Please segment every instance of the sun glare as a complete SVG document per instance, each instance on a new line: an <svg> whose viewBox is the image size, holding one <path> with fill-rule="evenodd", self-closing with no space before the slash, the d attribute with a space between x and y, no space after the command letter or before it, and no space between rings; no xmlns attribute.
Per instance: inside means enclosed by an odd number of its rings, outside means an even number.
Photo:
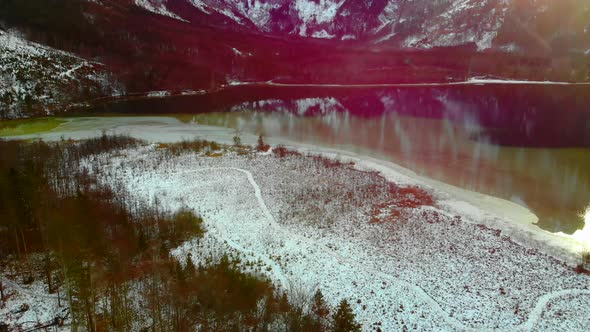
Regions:
<svg viewBox="0 0 590 332"><path fill-rule="evenodd" d="M590 248L590 204L586 209L580 216L584 218L585 225L584 225L583 229L576 231L572 236L572 237L581 242L588 248Z"/></svg>
<svg viewBox="0 0 590 332"><path fill-rule="evenodd" d="M578 230L572 235L570 237L576 240L581 242L586 248L590 249L590 206L589 204L585 211L580 214L580 217L584 219L585 224L583 228L584 229Z"/></svg>

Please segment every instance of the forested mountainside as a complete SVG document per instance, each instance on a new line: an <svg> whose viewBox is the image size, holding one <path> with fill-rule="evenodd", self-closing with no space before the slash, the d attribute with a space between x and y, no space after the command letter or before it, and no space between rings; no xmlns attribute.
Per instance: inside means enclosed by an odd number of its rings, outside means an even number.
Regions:
<svg viewBox="0 0 590 332"><path fill-rule="evenodd" d="M590 80L590 4L580 0L553 1L541 0L353 1L349 0L291 1L279 0L255 1L193 0L63 0L59 1L7 0L0 3L0 22L3 34L20 36L35 44L22 41L42 50L49 50L45 46L67 52L69 57L88 64L82 70L68 71L80 65L74 61L68 67L59 56L44 60L20 61L19 72L36 71L45 66L47 81L40 81L37 75L26 75L20 83L11 61L15 61L15 50L4 36L0 45L3 78L2 117L15 117L63 110L70 104L102 96L153 91L195 89L210 91L234 82L267 82L333 84L366 84L444 82L463 81L472 77L580 82ZM34 93L34 86L58 86L53 98L45 98L46 92ZM41 103L33 107L25 100L30 93L14 92L26 86ZM62 72L80 76L74 82L63 76ZM65 70L50 74L57 67Z"/></svg>
<svg viewBox="0 0 590 332"><path fill-rule="evenodd" d="M106 70L104 65L96 62L86 60L75 55L25 40L17 33L11 32L0 35L0 78L4 84L0 85L0 118L17 118L26 115L47 115L72 105L100 96L124 93L124 87Z"/></svg>

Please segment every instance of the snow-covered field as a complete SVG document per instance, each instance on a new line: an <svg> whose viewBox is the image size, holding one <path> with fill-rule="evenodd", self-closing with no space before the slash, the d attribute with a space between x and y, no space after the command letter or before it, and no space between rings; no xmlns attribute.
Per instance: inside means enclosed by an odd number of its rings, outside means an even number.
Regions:
<svg viewBox="0 0 590 332"><path fill-rule="evenodd" d="M590 303L589 278L576 274L565 264L530 247L519 245L501 231L485 226L501 221L494 215L428 186L418 180L390 170L386 179L378 174L349 164L331 165L322 159L295 155L280 158L273 154L239 155L230 152L208 156L189 153L174 157L153 145L141 149L89 159L84 165L105 184L130 193L139 203L156 203L170 211L187 206L204 216L208 231L204 239L186 243L173 252L183 260L190 252L194 260L203 260L227 250L240 259L246 270L266 275L278 286L295 294L320 288L333 306L342 298L349 298L364 330L397 331L405 328L420 330L501 330L506 331L527 330L583 330L590 318L585 313ZM436 204L405 208L389 194L392 179L402 188L417 185L423 187L434 196Z"/></svg>

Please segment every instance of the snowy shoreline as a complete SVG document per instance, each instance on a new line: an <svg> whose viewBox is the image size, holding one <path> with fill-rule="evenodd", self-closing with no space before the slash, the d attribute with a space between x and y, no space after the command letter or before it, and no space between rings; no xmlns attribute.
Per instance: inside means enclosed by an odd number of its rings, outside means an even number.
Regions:
<svg viewBox="0 0 590 332"><path fill-rule="evenodd" d="M267 142L274 146L280 145L295 151L323 156L327 158L337 158L343 161L353 161L358 167L368 171L378 171L389 180L399 183L416 184L427 187L447 197L444 201L445 209L456 214L482 219L484 224L488 227L500 229L510 235L516 242L536 249L574 266L580 262L580 253L590 244L581 242L571 236L545 231L534 224L539 220L530 210L511 201L464 189L429 178L421 176L410 170L392 162L339 148L320 146L302 143L278 137L269 137ZM173 143L188 139L203 139L225 144L233 144L233 138L236 134L235 130L227 128L195 124L185 125L173 117L108 117L64 118L67 122L52 131L28 135L9 137L4 139L42 139L48 141L57 141L63 138L77 140L98 137L104 132L115 134L122 134L153 143ZM255 146L258 136L247 133L241 133L242 143Z"/></svg>
<svg viewBox="0 0 590 332"><path fill-rule="evenodd" d="M533 248L573 266L579 264L581 254L590 244L583 243L569 235L548 232L536 226L538 218L532 211L516 203L500 198L464 189L430 178L421 176L410 170L392 162L349 152L344 150L332 149L290 142L283 142L285 146L299 152L319 155L329 158L335 158L347 162L354 162L359 169L367 171L377 171L390 181L426 187L447 197L442 203L445 210L455 214L469 217L475 219L491 228L500 229L521 245Z"/></svg>

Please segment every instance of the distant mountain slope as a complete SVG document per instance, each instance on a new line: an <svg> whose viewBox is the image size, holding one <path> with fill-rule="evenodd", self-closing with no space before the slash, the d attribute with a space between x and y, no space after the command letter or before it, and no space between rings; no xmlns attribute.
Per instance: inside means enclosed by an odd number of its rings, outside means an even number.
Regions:
<svg viewBox="0 0 590 332"><path fill-rule="evenodd" d="M446 47L473 44L480 50L499 46L508 51L539 51L539 43L550 43L564 33L571 34L570 47L590 47L590 39L588 32L590 21L590 2L582 0L436 0L212 0L134 0L134 4L155 13L195 23L206 22L211 25L263 34L339 40L354 40L383 47L418 48Z"/></svg>
<svg viewBox="0 0 590 332"><path fill-rule="evenodd" d="M448 1L414 0L272 0L265 1L255 0L134 0L134 4L155 13L193 22L202 21L197 15L207 15L209 20L214 24L257 33L279 35L341 40L355 40L378 44L386 44L390 46L428 48L440 46L453 46L474 43L481 49L490 48L492 41L502 24L509 6L507 0L460 0ZM187 3L193 7L192 12L186 5Z"/></svg>
<svg viewBox="0 0 590 332"><path fill-rule="evenodd" d="M123 93L123 87L115 82L114 78L105 70L104 66L84 60L74 55L24 40L19 35L12 32L0 32L0 98L0 118L18 118L34 115L48 115L63 109L72 103L100 96Z"/></svg>

